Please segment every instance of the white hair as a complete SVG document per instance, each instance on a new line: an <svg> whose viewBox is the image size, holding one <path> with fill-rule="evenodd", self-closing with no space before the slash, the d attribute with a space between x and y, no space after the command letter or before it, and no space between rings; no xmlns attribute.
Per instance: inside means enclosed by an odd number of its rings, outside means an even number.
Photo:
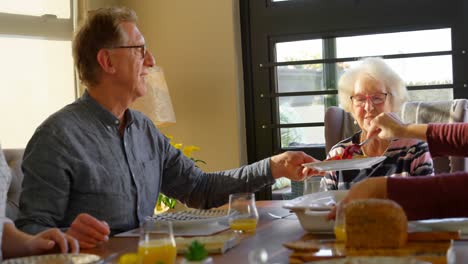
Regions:
<svg viewBox="0 0 468 264"><path fill-rule="evenodd" d="M389 98L392 111L396 112L400 110L404 102L408 101L408 92L405 84L398 74L391 69L381 58L372 57L363 59L360 64L346 71L341 77L338 83L338 97L340 104L346 112L352 112L352 102L349 98L353 95L355 83L363 74L368 75L377 80L383 83L390 95Z"/></svg>

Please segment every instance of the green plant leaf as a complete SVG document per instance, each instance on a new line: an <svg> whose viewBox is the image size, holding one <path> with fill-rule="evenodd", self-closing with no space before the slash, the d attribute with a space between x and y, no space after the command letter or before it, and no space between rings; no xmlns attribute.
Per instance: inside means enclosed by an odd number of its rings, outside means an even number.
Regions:
<svg viewBox="0 0 468 264"><path fill-rule="evenodd" d="M160 206L162 204L163 204L171 209L173 209L175 206L177 202L177 200L166 196L164 194L160 193L158 197L157 205Z"/></svg>
<svg viewBox="0 0 468 264"><path fill-rule="evenodd" d="M204 245L196 240L195 240L189 245L188 250L185 256L186 259L190 261L200 261L205 259L206 257L207 259L208 254L206 250Z"/></svg>

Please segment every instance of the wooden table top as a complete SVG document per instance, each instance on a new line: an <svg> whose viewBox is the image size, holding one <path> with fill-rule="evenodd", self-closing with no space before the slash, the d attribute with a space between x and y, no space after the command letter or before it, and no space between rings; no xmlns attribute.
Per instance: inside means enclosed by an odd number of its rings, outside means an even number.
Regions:
<svg viewBox="0 0 468 264"><path fill-rule="evenodd" d="M307 234L302 228L295 214L282 219L278 219L271 216L267 213L283 216L289 214L289 210L282 208L283 201L258 201L257 206L260 217L255 234L250 234L242 235L240 243L223 254L217 254L211 255L215 263L248 263L248 254L254 250L265 249L268 254L268 263L300 263L320 259L320 256L331 255L335 256L336 250L340 245L333 241L335 235L315 234ZM433 263L446 263L445 259L445 255L449 246L449 241L436 242L434 241L423 241L419 243L410 243L404 248L396 252L384 252L384 255L417 256L418 259L429 261ZM134 237L112 237L108 242L90 250L82 250L82 253L89 253L98 255L104 258L115 252L124 253L133 252L137 251L138 238ZM323 250L314 254L304 254L300 252L293 252L284 247L283 243L298 240L313 240L330 241L322 243ZM351 251L344 253L347 255L356 255ZM383 254L368 253L363 255L381 255ZM182 257L178 256L177 264ZM327 252L324 255L320 253L322 251ZM119 260L114 260L115 264ZM341 247L345 247L342 243ZM233 232L228 230L226 232Z"/></svg>
<svg viewBox="0 0 468 264"><path fill-rule="evenodd" d="M305 233L294 214L282 219L277 219L270 216L268 212L278 215L286 215L290 211L281 207L283 201L257 201L257 207L260 217L256 232L255 234L243 235L240 243L236 246L223 254L216 254L212 256L215 263L248 263L248 255L251 250L264 248L267 252L269 257L268 263L288 263L291 251L283 247L282 243L300 239ZM138 238L122 237L112 237L108 242L96 248L88 250L82 250L81 253L89 253L98 255L104 258L115 252L136 252L137 248Z"/></svg>

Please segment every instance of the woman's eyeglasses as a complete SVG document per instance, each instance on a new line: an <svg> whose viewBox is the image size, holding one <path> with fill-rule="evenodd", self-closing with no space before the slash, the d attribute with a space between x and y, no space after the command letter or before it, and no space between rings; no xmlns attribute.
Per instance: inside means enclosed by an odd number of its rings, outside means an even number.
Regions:
<svg viewBox="0 0 468 264"><path fill-rule="evenodd" d="M371 101L373 105L380 105L384 103L388 94L389 93L378 93L380 94L366 95L358 95L350 96L350 98L353 104L354 105L358 107L363 107L369 99Z"/></svg>

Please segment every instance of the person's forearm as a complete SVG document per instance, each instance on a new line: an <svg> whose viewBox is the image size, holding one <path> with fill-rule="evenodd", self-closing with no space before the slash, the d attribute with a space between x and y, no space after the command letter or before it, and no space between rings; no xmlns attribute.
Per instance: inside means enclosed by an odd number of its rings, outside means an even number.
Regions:
<svg viewBox="0 0 468 264"><path fill-rule="evenodd" d="M468 137L465 135L468 135L468 123L453 123L449 124L430 124L427 131L427 140L432 157L448 156L448 155L452 156L467 157L468 155Z"/></svg>
<svg viewBox="0 0 468 264"><path fill-rule="evenodd" d="M404 135L402 135L403 137L408 138L415 138L420 139L426 141L427 139L427 135L426 137L428 126L427 124L408 124L404 130Z"/></svg>
<svg viewBox="0 0 468 264"><path fill-rule="evenodd" d="M22 256L26 256L31 254L26 246L26 241L32 238L32 236L20 231L15 227L13 223L5 223L4 226L2 241L2 246L3 256L6 258Z"/></svg>
<svg viewBox="0 0 468 264"><path fill-rule="evenodd" d="M468 198L468 192L465 191L468 184L468 172L458 172L460 173L441 174L434 176L404 177L389 177L387 180L387 188L388 198L395 201L402 206L406 213L409 220L413 220L435 218L464 217L468 217L468 203L465 202Z"/></svg>

